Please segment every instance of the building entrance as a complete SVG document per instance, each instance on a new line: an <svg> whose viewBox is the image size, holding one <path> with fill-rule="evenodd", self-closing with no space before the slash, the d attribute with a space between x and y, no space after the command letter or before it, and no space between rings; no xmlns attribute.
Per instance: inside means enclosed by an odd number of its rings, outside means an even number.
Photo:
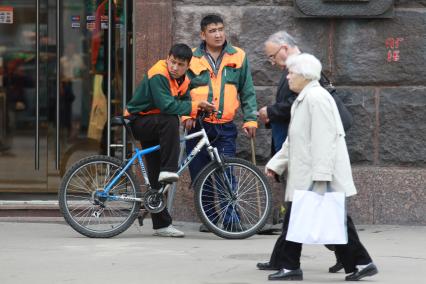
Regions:
<svg viewBox="0 0 426 284"><path fill-rule="evenodd" d="M109 122L111 117L122 113L127 99L125 94L130 94L132 89L132 4L130 0L3 0L0 3L0 194L18 193L22 196L38 193L56 193L62 176L67 168L77 160L88 155L100 153L121 157L125 154L125 136L121 129L110 129Z"/></svg>

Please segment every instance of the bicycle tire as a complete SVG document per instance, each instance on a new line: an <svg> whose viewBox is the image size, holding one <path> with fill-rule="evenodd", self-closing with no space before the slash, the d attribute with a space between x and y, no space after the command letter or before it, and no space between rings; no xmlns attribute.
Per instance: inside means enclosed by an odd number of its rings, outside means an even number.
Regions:
<svg viewBox="0 0 426 284"><path fill-rule="evenodd" d="M220 237L227 239L242 239L250 237L260 231L266 223L270 212L272 203L270 186L266 178L258 168L248 161L238 158L225 158L223 162L224 166L222 168L218 162L214 161L208 164L201 172L195 186L194 202L197 213L202 222L215 234ZM231 195L225 190L226 184L231 185L235 195L233 200ZM226 179L231 181L227 183Z"/></svg>
<svg viewBox="0 0 426 284"><path fill-rule="evenodd" d="M60 185L59 197L59 204L60 210L67 223L75 230L81 234L93 238L107 238L115 236L123 232L131 226L137 217L141 206L141 202L129 201L112 200L115 196L124 195L131 197L141 197L140 190L137 181L133 176L130 170L126 171L112 188L108 197L102 199L94 195L96 191L104 188L122 168L122 162L116 158L99 155L94 156L82 159L73 165L66 173Z"/></svg>
<svg viewBox="0 0 426 284"><path fill-rule="evenodd" d="M59 170L60 178L64 177L68 167L71 166L83 157L85 157L81 155L89 156L88 155L96 155L100 154L101 144L98 140L89 138L82 138L72 142L74 143L68 148L65 151L62 155Z"/></svg>

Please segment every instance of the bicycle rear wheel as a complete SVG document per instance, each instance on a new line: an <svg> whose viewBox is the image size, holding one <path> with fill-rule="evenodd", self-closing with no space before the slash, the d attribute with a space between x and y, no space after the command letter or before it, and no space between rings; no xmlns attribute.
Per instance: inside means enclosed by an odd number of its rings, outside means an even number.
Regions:
<svg viewBox="0 0 426 284"><path fill-rule="evenodd" d="M141 197L139 187L130 170L125 171L111 189L108 196L102 197L97 194L103 191L112 180L122 169L120 160L106 156L93 156L79 161L70 168L65 175L61 183L59 194L59 203L60 209L67 223L79 233L89 237L100 238L105 238L112 237L121 233L131 226L138 214L141 206L140 202L119 200L118 197Z"/></svg>
<svg viewBox="0 0 426 284"><path fill-rule="evenodd" d="M206 166L202 171L195 185L195 206L199 217L204 224L214 233L222 238L231 239L241 239L249 237L261 230L265 224L269 215L271 208L271 191L268 182L266 178L257 167L243 159L235 158L225 158L222 166L215 161Z"/></svg>

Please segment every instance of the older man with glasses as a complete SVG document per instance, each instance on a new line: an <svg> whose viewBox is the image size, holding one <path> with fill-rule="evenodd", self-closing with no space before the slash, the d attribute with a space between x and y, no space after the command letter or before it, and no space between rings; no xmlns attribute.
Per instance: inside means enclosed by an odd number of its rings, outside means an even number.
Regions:
<svg viewBox="0 0 426 284"><path fill-rule="evenodd" d="M287 132L290 119L290 112L291 106L296 96L296 94L289 89L288 82L286 78L287 72L285 62L289 56L301 53L294 39L289 34L284 31L280 31L270 36L266 41L264 45L264 50L271 64L276 66L282 71L281 78L278 85L275 103L271 105L262 107L259 111L259 117L262 122L272 129L272 135L271 156L278 151L279 151L287 136Z"/></svg>

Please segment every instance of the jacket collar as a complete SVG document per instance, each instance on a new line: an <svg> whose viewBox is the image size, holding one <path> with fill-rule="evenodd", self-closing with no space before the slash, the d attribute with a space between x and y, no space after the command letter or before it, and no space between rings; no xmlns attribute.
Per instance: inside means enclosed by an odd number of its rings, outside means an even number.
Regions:
<svg viewBox="0 0 426 284"><path fill-rule="evenodd" d="M303 89L301 93L297 96L296 101L301 102L305 97L309 89L313 88L314 87L320 86L319 81L315 80L310 82L303 88Z"/></svg>
<svg viewBox="0 0 426 284"><path fill-rule="evenodd" d="M194 51L193 56L197 57L201 57L205 54L206 50L206 44L204 40L197 49ZM223 51L224 53L233 54L237 52L237 51L231 44L226 41L225 42L223 46Z"/></svg>

